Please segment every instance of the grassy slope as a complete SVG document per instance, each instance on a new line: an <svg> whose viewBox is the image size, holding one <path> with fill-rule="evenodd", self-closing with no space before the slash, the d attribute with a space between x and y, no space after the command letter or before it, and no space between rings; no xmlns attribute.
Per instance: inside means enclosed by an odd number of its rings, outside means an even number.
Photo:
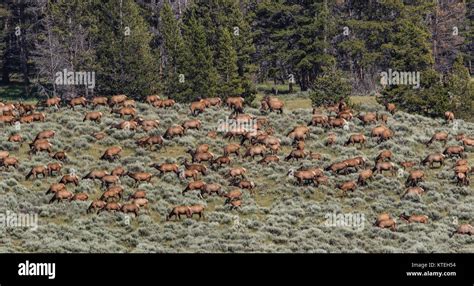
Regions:
<svg viewBox="0 0 474 286"><path fill-rule="evenodd" d="M451 179L451 160L441 169L426 170L429 179L422 185L430 191L421 199L399 200L405 178L377 175L374 181L343 199L334 184L356 178L357 174L342 176L330 176L330 185L318 188L294 185L294 181L286 176L287 170L301 165L325 167L331 162L362 154L371 161L381 149L390 148L396 155L395 162L406 160L418 160L429 153L443 149L438 143L427 149L422 145L435 131L442 130L455 133L451 126L444 125L441 120L435 120L399 112L388 123L396 131L396 139L378 146L370 139L366 149L341 146L348 136L343 130L336 130L339 145L330 148L323 145L326 132L320 128L312 128L311 138L306 143L307 149L323 154L323 161L285 162L260 168L253 160L234 159L233 166L244 166L249 170L248 178L257 182L257 192L254 196L245 192L244 199L245 204L241 211L231 211L222 205L224 200L216 197L200 200L193 191L182 197L181 192L186 183L169 174L152 180L152 184L143 184L139 187L147 190L151 204L147 213L130 220L122 214L85 215L88 203L77 202L48 205L49 197L43 193L58 177L28 181L23 177L33 165L50 162L46 155L41 154L28 158L26 144L20 148L5 141L6 137L14 131L11 127L3 128L1 149L8 150L21 161L20 171L0 172L0 209L5 210L39 213L40 227L36 232L16 228L0 233L0 251L103 252L220 251L377 252L473 252L473 239L462 235L449 240L448 235L455 227L454 220L472 223L473 211L472 187L457 188ZM204 123L204 131L191 131L185 136L168 143L166 150L151 151L135 148L134 139L144 135L109 129L110 124L120 121L104 110L106 117L101 124L82 122L84 111L63 110L48 114L47 122L22 127L21 134L30 141L38 131L52 128L59 134L53 141L55 151L69 146L71 161L65 164L65 172L73 169L82 176L92 169L111 169L119 164L125 165L128 170L155 171L148 167L153 162L182 162L186 148L209 142L205 134L216 127L217 121L229 115L227 110L209 110L199 117ZM283 144L281 159L290 151L290 142L284 135L296 124L305 124L310 118L310 101L300 97L294 98L284 97L287 107L284 116L273 114L268 116ZM432 220L428 225L401 225L397 233L371 227L375 216L383 210L397 216L402 212L428 214ZM172 204L207 203L206 220L185 219L181 222L164 222L164 218ZM143 104L139 104L140 114L147 118L160 119L162 127L152 133L162 134L167 127L189 117L185 106L169 111L155 110ZM325 215L333 212L362 214L366 217L365 228L361 231L324 226ZM109 163L98 160L104 149L114 144L125 148L120 162ZM78 187L68 189L89 193L91 199L100 196L100 183L82 180ZM353 102L360 104L362 111L381 109L371 97L356 97ZM223 176L226 171L225 167L203 178L207 182L217 182L231 190ZM211 142L211 151L220 156L227 141L218 140ZM98 143L88 134L104 129L110 136ZM461 122L459 131L474 135L474 124ZM352 132L369 132L370 127L363 128L356 119ZM122 182L128 195L133 189L130 179L124 178ZM247 109L250 113L259 114L257 109ZM469 155L471 165L474 160L472 150ZM241 228L234 227L237 219Z"/></svg>

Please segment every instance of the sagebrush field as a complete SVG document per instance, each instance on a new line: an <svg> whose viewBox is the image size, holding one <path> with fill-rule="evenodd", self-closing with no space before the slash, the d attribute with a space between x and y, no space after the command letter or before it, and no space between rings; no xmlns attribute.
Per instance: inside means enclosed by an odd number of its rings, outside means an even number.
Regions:
<svg viewBox="0 0 474 286"><path fill-rule="evenodd" d="M133 186L133 180L127 177L121 178L121 184L125 189L124 201L137 188L145 190L150 203L136 218L119 212L85 213L91 201L99 197L103 191L98 181L80 180L78 186L68 185L70 191L88 193L88 202L64 202L49 204L52 195L44 195L51 184L59 181L60 175L43 178L25 180L25 176L33 166L54 162L46 152L28 156L29 144L40 130L54 130L56 135L51 141L54 151L66 150L70 160L63 163L62 174L77 173L80 178L95 169L111 170L120 164L128 171L158 172L150 164L168 162L182 165L185 158L191 159L186 150L203 143L209 144L211 152L219 157L230 140L222 138L222 132L214 140L205 135L210 131L216 131L218 122L229 116L230 109L212 107L196 117L190 115L188 105L177 104L171 109L157 109L145 103L138 103L137 110L142 118L160 120L160 128L148 132L149 135L162 135L169 126L194 118L202 120L202 130L188 130L185 136L165 141L165 147L157 150L136 147L136 139L145 135L143 130L132 131L112 129L121 119L108 108L98 107L104 114L101 123L83 122L84 114L92 108L76 107L75 111L65 107L57 111L45 109L46 121L20 125L20 131L6 124L2 129L0 150L6 150L20 161L19 169L0 170L0 207L2 211L37 213L40 217L37 231L21 228L6 228L0 234L0 252L319 252L474 252L474 237L466 235L449 236L460 223L473 223L474 211L473 186L457 186L451 169L457 159L447 159L441 169L418 165L430 153L444 151L443 143L435 142L428 147L424 145L436 131L446 131L450 134L448 145L460 145L453 137L459 133L474 135L474 124L460 120L447 124L442 118L432 119L399 111L389 117L387 125L396 133L393 138L379 144L370 137L370 129L376 125L363 126L358 118L350 122L350 130L336 128L331 130L312 126L310 136L305 142L305 150L322 154L321 160L284 161L292 148L292 140L285 135L296 125L307 125L313 113L309 105L293 104L301 101L285 98L286 108L283 114L270 113L266 115L282 145L279 154L280 162L267 165L256 164L259 159L242 158L232 155L232 167L242 166L247 169L246 177L256 183L255 194L243 190L243 204L240 209L232 210L224 204L224 199L217 196L199 198L196 192L181 193L188 182L171 173L153 177L151 182ZM422 197L400 198L405 189L406 173L376 175L372 181L344 197L336 185L348 180L357 180L358 172L337 176L325 170L330 182L326 185L297 185L295 179L287 176L288 171L303 166L315 166L323 169L333 162L357 156L364 156L372 169L376 155L383 149L390 149L394 153L393 163L411 160L418 162L415 168L424 170L428 177L420 185L427 191ZM397 231L373 227L374 220L381 212L387 212L396 218L403 213L427 215L430 220L428 224L407 223L397 220ZM356 213L365 215L365 223L361 230L325 226L326 215L335 213ZM194 203L206 204L205 218L200 220L196 217L166 221L166 217L173 206ZM229 167L210 169L209 174L199 178L208 183L220 183L226 191L233 189L225 175ZM383 111L383 107L371 101L355 99L355 110L362 113L370 111ZM122 146L121 158L113 162L98 159L109 146ZM368 140L365 147L344 145L350 135L355 133L364 133ZM25 140L23 144L7 142L8 136L19 132ZM337 134L337 143L332 146L324 145L329 131ZM91 134L101 131L107 133L108 137L97 141ZM245 113L262 116L258 108L246 107ZM467 147L468 161L474 162L473 147Z"/></svg>

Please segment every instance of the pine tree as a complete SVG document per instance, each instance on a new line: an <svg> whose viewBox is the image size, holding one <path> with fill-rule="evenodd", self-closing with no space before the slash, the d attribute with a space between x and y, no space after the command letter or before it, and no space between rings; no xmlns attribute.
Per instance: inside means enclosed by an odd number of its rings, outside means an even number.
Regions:
<svg viewBox="0 0 474 286"><path fill-rule="evenodd" d="M220 31L223 28L227 29L231 35L232 45L237 54L237 65L238 69L239 85L242 89L237 91L240 95L245 97L247 102L253 101L255 93L255 88L251 79L256 70L256 66L252 62L252 56L255 52L255 47L253 43L253 33L249 23L249 19L242 11L239 1L229 0L196 0L190 8L203 26L205 31L207 44L210 48L213 56L213 63L216 67L220 61L221 62L219 49Z"/></svg>
<svg viewBox="0 0 474 286"><path fill-rule="evenodd" d="M160 30L162 45L160 58L161 58L163 65L163 71L164 93L166 96L176 98L183 98L185 93L188 88L188 85L184 77L180 80L180 75L185 64L186 54L187 50L184 46L184 41L182 37L179 23L175 16L171 7L167 2L162 8L160 12Z"/></svg>
<svg viewBox="0 0 474 286"><path fill-rule="evenodd" d="M224 98L238 94L242 94L243 90L240 86L240 82L239 78L237 60L237 54L232 45L232 40L230 32L224 28L219 29L219 37L217 57L216 63L217 71L219 76L218 85L218 94L224 97Z"/></svg>
<svg viewBox="0 0 474 286"><path fill-rule="evenodd" d="M2 3L0 5L0 75L2 78L2 82L7 85L9 81L9 77L8 72L5 65L6 61L7 39L7 21L9 13L6 4Z"/></svg>
<svg viewBox="0 0 474 286"><path fill-rule="evenodd" d="M150 44L152 36L148 29L149 28L141 13L141 8L133 0L121 0L119 1L110 0L101 2L96 11L100 26L95 34L95 38L97 42L97 58L99 63L98 82L99 92L103 94L115 94L122 93L134 97L142 97L156 92L158 88L158 69L151 50Z"/></svg>
<svg viewBox="0 0 474 286"><path fill-rule="evenodd" d="M213 55L209 45L207 43L206 35L204 27L197 19L194 10L189 10L185 16L184 29L184 36L187 52L187 57L185 64L182 68L185 79L191 88L189 88L178 99L182 101L193 101L199 98L216 97L217 72L214 66Z"/></svg>

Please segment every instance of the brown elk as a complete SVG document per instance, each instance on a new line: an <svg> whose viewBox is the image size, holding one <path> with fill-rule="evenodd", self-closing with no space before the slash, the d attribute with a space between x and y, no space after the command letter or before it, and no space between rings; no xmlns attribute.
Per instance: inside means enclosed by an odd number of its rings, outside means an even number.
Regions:
<svg viewBox="0 0 474 286"><path fill-rule="evenodd" d="M52 151L52 144L48 142L38 142L38 141L32 146L31 147L29 152L30 156L31 154L35 154L38 152L42 152L47 151L45 152L51 153Z"/></svg>
<svg viewBox="0 0 474 286"><path fill-rule="evenodd" d="M454 121L455 117L453 112L448 111L447 110L444 114L445 119L447 123L452 122Z"/></svg>
<svg viewBox="0 0 474 286"><path fill-rule="evenodd" d="M135 199L141 199L146 198L146 191L144 190L138 189L128 197L128 200Z"/></svg>
<svg viewBox="0 0 474 286"><path fill-rule="evenodd" d="M185 129L183 130L193 129L200 130L202 124L200 120L194 119L192 120L186 120L181 126Z"/></svg>
<svg viewBox="0 0 474 286"><path fill-rule="evenodd" d="M178 175L179 175L179 166L176 164L172 163L168 163L156 164L157 163L151 165L151 166L159 171L159 174L163 174L169 172L173 172Z"/></svg>
<svg viewBox="0 0 474 286"><path fill-rule="evenodd" d="M35 141L41 139L46 139L53 138L55 135L55 131L51 130L46 130L39 132L36 136L34 140Z"/></svg>
<svg viewBox="0 0 474 286"><path fill-rule="evenodd" d="M16 120L16 118L12 115L0 115L0 122L7 123L11 125L13 125Z"/></svg>
<svg viewBox="0 0 474 286"><path fill-rule="evenodd" d="M353 192L355 191L357 187L357 183L354 181L347 181L343 183L338 185L337 188L343 191L343 196L347 195L348 190L349 191Z"/></svg>
<svg viewBox="0 0 474 286"><path fill-rule="evenodd" d="M364 135L362 134L355 134L351 135L347 142L343 145L347 146L351 144L353 145L356 144L360 144L362 148L363 147L365 146L366 139Z"/></svg>
<svg viewBox="0 0 474 286"><path fill-rule="evenodd" d="M130 116L131 118L135 118L136 116L136 109L131 107L123 107L121 108L116 110L112 109L111 111L111 115L112 113L119 114L120 116L120 118L123 118L125 116Z"/></svg>
<svg viewBox="0 0 474 286"><path fill-rule="evenodd" d="M91 102L92 104L94 109L98 106L107 106L108 104L108 98L106 97L94 97Z"/></svg>
<svg viewBox="0 0 474 286"><path fill-rule="evenodd" d="M223 165L230 165L232 160L231 159L230 157L226 156L220 156L210 162L212 166L216 164L220 167Z"/></svg>
<svg viewBox="0 0 474 286"><path fill-rule="evenodd" d="M104 132L96 132L91 135L91 136L95 138L97 140L101 140L107 137L107 134Z"/></svg>
<svg viewBox="0 0 474 286"><path fill-rule="evenodd" d="M382 171L390 171L393 177L393 174L394 176L396 171L395 167L395 164L391 162L379 162L374 166L375 167L371 170L376 173L377 172L381 174L384 172Z"/></svg>
<svg viewBox="0 0 474 286"><path fill-rule="evenodd" d="M68 157L66 152L64 151L59 151L55 153L52 157L53 159L61 161L65 161L68 160Z"/></svg>
<svg viewBox="0 0 474 286"><path fill-rule="evenodd" d="M430 168L432 168L435 162L439 163L441 168L442 165L443 167L443 163L446 156L444 154L438 153L428 155L424 160L421 161L421 165L425 165L428 164Z"/></svg>
<svg viewBox="0 0 474 286"><path fill-rule="evenodd" d="M108 203L104 202L106 201L98 200L99 199L92 201L86 212L87 213L89 213L94 210L98 210L103 209L106 205Z"/></svg>
<svg viewBox="0 0 474 286"><path fill-rule="evenodd" d="M137 145L142 147L149 146L150 150L154 149L153 148L153 146L164 146L164 140L162 136L148 136L138 139L136 142Z"/></svg>
<svg viewBox="0 0 474 286"><path fill-rule="evenodd" d="M385 107L385 110L391 114L392 114L393 116L396 111L396 105L392 103L387 103Z"/></svg>
<svg viewBox="0 0 474 286"><path fill-rule="evenodd" d="M361 120L364 126L368 124L375 123L377 122L377 114L369 112L363 115L359 115L358 118L360 120Z"/></svg>
<svg viewBox="0 0 474 286"><path fill-rule="evenodd" d="M62 183L53 183L50 187L46 192L46 196L47 195L51 193L56 193L61 190L67 190L66 187L66 185Z"/></svg>
<svg viewBox="0 0 474 286"><path fill-rule="evenodd" d="M46 117L45 113L41 113L43 112L39 113L32 113L31 115L33 119L34 122L45 122L46 118Z"/></svg>
<svg viewBox="0 0 474 286"><path fill-rule="evenodd" d="M261 145L258 145L254 146L250 146L246 151L246 152L243 157L251 157L253 160L255 156L260 156L263 158L267 149L265 146Z"/></svg>
<svg viewBox="0 0 474 286"><path fill-rule="evenodd" d="M43 178L47 176L48 174L48 167L44 165L40 165L38 166L34 166L30 171L25 177L25 180L27 180L32 176L34 176L34 178L38 178L38 175L42 174Z"/></svg>
<svg viewBox="0 0 474 286"><path fill-rule="evenodd" d="M190 211L189 213L189 217L192 218L194 214L198 214L199 215L199 219L204 218L204 214L205 206L200 204L195 204L197 205L192 205L188 207Z"/></svg>
<svg viewBox="0 0 474 286"><path fill-rule="evenodd" d="M158 95L148 95L150 96L146 96L146 100L145 101L149 104L151 105L153 102L160 100L160 96Z"/></svg>
<svg viewBox="0 0 474 286"><path fill-rule="evenodd" d="M304 159L307 155L305 151L304 150L300 150L296 149L298 150L292 150L288 156L286 156L284 160L287 161L294 159L298 161L300 159Z"/></svg>
<svg viewBox="0 0 474 286"><path fill-rule="evenodd" d="M125 176L127 172L126 172L125 168L121 166L116 166L118 167L114 168L110 174L113 175L120 177Z"/></svg>
<svg viewBox="0 0 474 286"><path fill-rule="evenodd" d="M194 181L197 181L198 179L199 172L196 170L180 170L179 174L179 178L182 179L193 178Z"/></svg>
<svg viewBox="0 0 474 286"><path fill-rule="evenodd" d="M61 174L62 164L57 162L53 162L55 163L49 163L47 166L48 175L51 176L53 176L53 172L56 172L57 175L59 175Z"/></svg>
<svg viewBox="0 0 474 286"><path fill-rule="evenodd" d="M426 144L427 147L435 141L439 141L444 143L445 146L448 140L448 133L444 132L436 132Z"/></svg>
<svg viewBox="0 0 474 286"><path fill-rule="evenodd" d="M408 186L416 186L417 183L423 181L425 177L425 175L423 171L419 170L414 170L410 172L406 182L407 187Z"/></svg>
<svg viewBox="0 0 474 286"><path fill-rule="evenodd" d="M99 123L101 122L101 117L102 119L103 114L102 112L94 111L92 112L88 112L85 116L83 120L83 122L87 120L92 121Z"/></svg>
<svg viewBox="0 0 474 286"><path fill-rule="evenodd" d="M470 180L467 175L467 174L458 172L460 173L456 173L457 185L464 186L469 186L470 182Z"/></svg>
<svg viewBox="0 0 474 286"><path fill-rule="evenodd" d="M191 211L189 207L187 206L175 206L171 211L166 218L167 222L168 221L173 217L175 217L180 220L181 219L181 215L185 215L189 218L191 215Z"/></svg>
<svg viewBox="0 0 474 286"><path fill-rule="evenodd" d="M216 194L220 196L221 194L222 187L220 184L214 183L210 183L212 184L207 184L202 188L201 189L200 196L202 200L203 196L204 195L209 196L215 193Z"/></svg>
<svg viewBox="0 0 474 286"><path fill-rule="evenodd" d="M23 139L21 135L19 134L15 134L10 136L9 137L7 141L10 142L20 143L20 147L22 145Z"/></svg>
<svg viewBox="0 0 474 286"><path fill-rule="evenodd" d="M425 191L423 188L419 187L408 187L405 192L402 194L401 198L411 197L416 196L414 197L419 197L425 193Z"/></svg>
<svg viewBox="0 0 474 286"><path fill-rule="evenodd" d="M359 174L357 183L359 184L357 185L366 185L366 182L373 177L373 171L369 169L365 169L367 170L362 170Z"/></svg>
<svg viewBox="0 0 474 286"><path fill-rule="evenodd" d="M105 176L110 174L106 171L102 170L94 170L92 171L91 171L82 178L83 180L85 179L89 179L93 180L98 179L100 180Z"/></svg>
<svg viewBox="0 0 474 286"><path fill-rule="evenodd" d="M337 137L335 133L329 133L326 140L325 144L326 146L330 146L336 143L337 139Z"/></svg>
<svg viewBox="0 0 474 286"><path fill-rule="evenodd" d="M388 115L383 113L380 113L376 112L376 116L378 121L382 121L383 123L387 124L388 119Z"/></svg>
<svg viewBox="0 0 474 286"><path fill-rule="evenodd" d="M266 155L257 163L267 165L272 162L277 163L279 162L279 157L275 155Z"/></svg>
<svg viewBox="0 0 474 286"><path fill-rule="evenodd" d="M444 149L443 154L449 157L458 156L462 158L463 156L464 158L464 152L465 150L463 146L449 146Z"/></svg>
<svg viewBox="0 0 474 286"><path fill-rule="evenodd" d="M71 99L68 104L69 107L74 110L75 106L82 105L80 106L86 107L87 105L87 101L85 97L78 97Z"/></svg>
<svg viewBox="0 0 474 286"><path fill-rule="evenodd" d="M201 113L203 113L206 107L206 102L202 100L198 101L196 101L191 103L190 107L190 111L193 116L196 116L200 114Z"/></svg>
<svg viewBox="0 0 474 286"><path fill-rule="evenodd" d="M160 124L159 120L145 120L141 118L137 118L136 121L142 128L145 132L151 131L152 130L158 128Z"/></svg>
<svg viewBox="0 0 474 286"><path fill-rule="evenodd" d="M74 195L70 200L71 201L87 201L89 198L88 194L81 192L83 193L79 193L75 194Z"/></svg>
<svg viewBox="0 0 474 286"><path fill-rule="evenodd" d="M221 196L225 198L226 198L226 202L231 202L229 201L237 200L241 199L243 193L239 190L238 189L236 190L232 190L226 193L221 193Z"/></svg>
<svg viewBox="0 0 474 286"><path fill-rule="evenodd" d="M184 135L185 131L185 130L182 126L176 125L169 127L166 131L163 137L167 139L171 139L174 137L178 136L180 137Z"/></svg>
<svg viewBox="0 0 474 286"><path fill-rule="evenodd" d="M188 153L191 155L192 159L192 163L199 162L197 163L204 162L211 162L214 158L214 154L210 152L202 152L198 153L191 149L188 149L187 152Z"/></svg>
<svg viewBox="0 0 474 286"><path fill-rule="evenodd" d="M146 182L150 183L153 176L153 174L145 172L136 172L132 173L128 172L127 175L134 180L134 185L136 185L141 182Z"/></svg>
<svg viewBox="0 0 474 286"><path fill-rule="evenodd" d="M55 193L49 202L50 204L56 201L57 202L63 201L66 200L70 201L74 195L74 194L64 189L63 190L59 190L59 191Z"/></svg>
<svg viewBox="0 0 474 286"><path fill-rule="evenodd" d="M225 146L224 145L223 152L225 156L227 156L231 154L236 154L234 155L240 156L239 151L241 146L239 145L241 144L232 143Z"/></svg>
<svg viewBox="0 0 474 286"><path fill-rule="evenodd" d="M112 108L116 105L119 105L123 103L127 98L127 96L122 94L120 95L115 95L110 98L109 97L108 103L111 108Z"/></svg>
<svg viewBox="0 0 474 286"><path fill-rule="evenodd" d="M263 111L270 110L270 112L277 112L281 114L283 113L284 103L283 101L275 97L271 97L267 95L267 96L264 97L261 103L261 110Z"/></svg>
<svg viewBox="0 0 474 286"><path fill-rule="evenodd" d="M244 98L240 97L228 97L226 100L226 105L234 111L234 113L242 113L243 111Z"/></svg>
<svg viewBox="0 0 474 286"><path fill-rule="evenodd" d="M120 153L122 152L122 148L118 146L114 146L106 149L103 154L100 158L101 160L105 160L112 161L120 157Z"/></svg>
<svg viewBox="0 0 474 286"><path fill-rule="evenodd" d="M139 215L139 206L137 204L133 203L126 203L121 206L120 211L124 213L132 213L136 216L135 217Z"/></svg>
<svg viewBox="0 0 474 286"><path fill-rule="evenodd" d="M468 236L474 235L474 228L472 225L468 224L462 224L449 236L451 237L455 235L455 234L459 234L470 235Z"/></svg>
<svg viewBox="0 0 474 286"><path fill-rule="evenodd" d="M117 185L115 184L120 183L120 177L116 175L106 175L101 178L100 179L102 183L102 187L106 187L107 188L112 185Z"/></svg>
<svg viewBox="0 0 474 286"><path fill-rule="evenodd" d="M428 223L428 216L426 215L410 215L410 216L405 214L401 214L400 217L400 219L407 223L417 222L418 223Z"/></svg>
<svg viewBox="0 0 474 286"><path fill-rule="evenodd" d="M318 115L313 115L311 120L308 124L308 126L316 126L320 125L323 127L327 127L328 125L328 117L324 115L320 115L316 114Z"/></svg>
<svg viewBox="0 0 474 286"><path fill-rule="evenodd" d="M104 211L111 212L116 212L120 211L122 206L119 203L115 202L107 202L105 206L97 211L97 215L98 214Z"/></svg>
<svg viewBox="0 0 474 286"><path fill-rule="evenodd" d="M237 167L230 169L227 175L231 177L231 178L235 178L235 177L239 176L243 178L245 178L245 173L248 171L245 168L241 167Z"/></svg>
<svg viewBox="0 0 474 286"><path fill-rule="evenodd" d="M328 126L330 126L332 128L342 128L347 125L347 120L343 118L330 118L328 122Z"/></svg>
<svg viewBox="0 0 474 286"><path fill-rule="evenodd" d="M69 184L74 184L76 187L79 183L79 179L77 175L71 174L66 174L60 179L59 183L62 183L66 185Z"/></svg>
<svg viewBox="0 0 474 286"><path fill-rule="evenodd" d="M49 107L53 106L57 109L59 109L59 107L61 100L59 97L54 97L46 99L44 103L43 104L44 106Z"/></svg>
<svg viewBox="0 0 474 286"><path fill-rule="evenodd" d="M287 177L292 177L296 178L298 184L301 185L308 181L314 182L314 179L319 176L318 175L317 171L313 170L303 170L295 171L294 169L290 169L287 175L289 176Z"/></svg>
<svg viewBox="0 0 474 286"><path fill-rule="evenodd" d="M183 164L187 170L196 170L202 174L202 175L206 175L207 173L207 167L205 165L201 164L189 164L187 160L188 159L185 159Z"/></svg>
<svg viewBox="0 0 474 286"><path fill-rule="evenodd" d="M194 181L190 182L182 192L183 196L186 192L190 191L195 190L201 190L201 191L205 188L206 184L204 181L198 180L199 181Z"/></svg>
<svg viewBox="0 0 474 286"><path fill-rule="evenodd" d="M392 157L392 152L389 150L382 150L378 155L375 160L375 162L382 162L386 159L390 161Z"/></svg>
<svg viewBox="0 0 474 286"><path fill-rule="evenodd" d="M349 167L347 163L343 162L336 162L325 168L326 171L330 171L334 173L335 174L339 174L342 170L346 175L347 171L348 166Z"/></svg>
<svg viewBox="0 0 474 286"><path fill-rule="evenodd" d="M411 168L417 164L417 162L413 161L403 161L405 162L401 162L400 164L404 170L406 170L410 168Z"/></svg>

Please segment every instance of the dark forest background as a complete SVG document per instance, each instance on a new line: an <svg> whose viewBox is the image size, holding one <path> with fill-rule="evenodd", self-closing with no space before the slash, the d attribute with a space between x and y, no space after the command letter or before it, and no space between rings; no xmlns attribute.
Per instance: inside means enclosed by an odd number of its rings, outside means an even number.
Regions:
<svg viewBox="0 0 474 286"><path fill-rule="evenodd" d="M301 93L312 98L315 103L352 95L377 95L381 101L396 102L402 109L430 116L437 116L450 109L462 118L471 118L474 109L473 64L473 34L474 0L315 0L311 1L217 0L66 0L6 1L0 2L0 76L3 87L16 87L22 91L17 95L21 98L55 96L65 97L124 94L137 98L156 93L185 103L203 97L242 95L252 102L258 84L287 85L287 93ZM421 88L415 90L410 86L391 86L383 88L380 84L380 72L389 70L421 72ZM63 70L96 72L96 85L94 90L81 86L59 86L55 84L55 73Z"/></svg>

